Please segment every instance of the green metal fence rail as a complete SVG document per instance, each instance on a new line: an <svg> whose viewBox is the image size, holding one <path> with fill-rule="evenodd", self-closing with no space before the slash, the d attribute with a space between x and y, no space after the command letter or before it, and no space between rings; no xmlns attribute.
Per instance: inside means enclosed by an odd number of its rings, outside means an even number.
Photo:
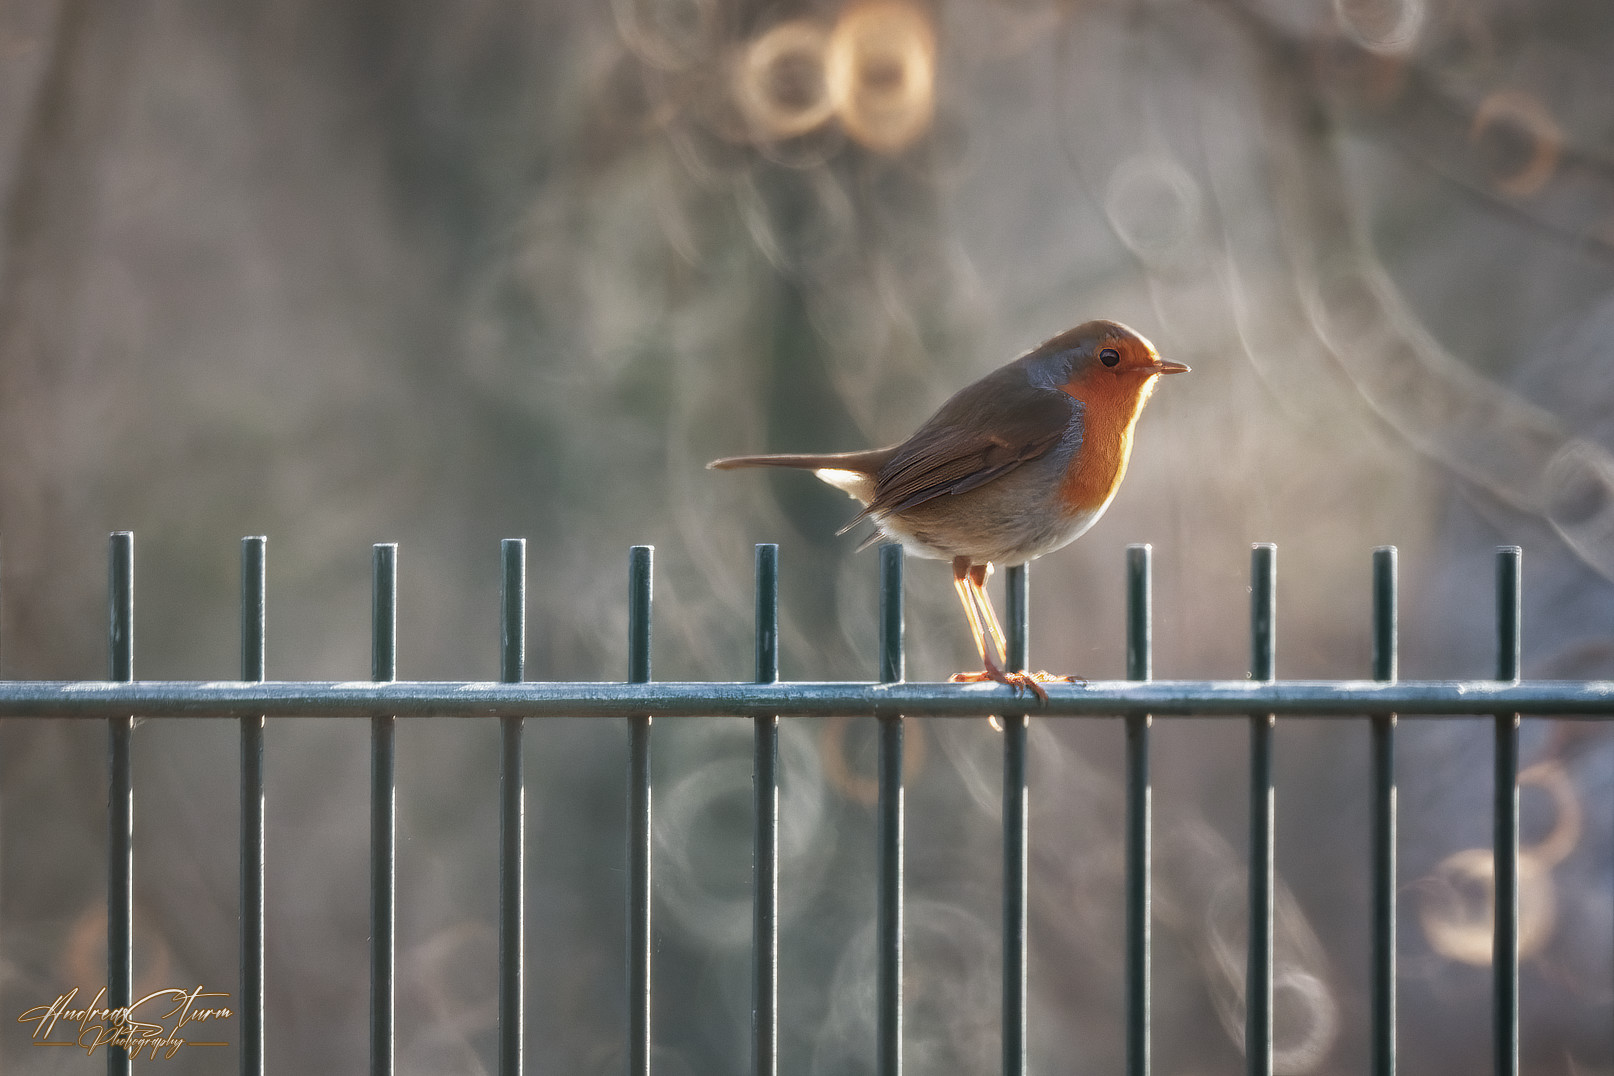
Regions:
<svg viewBox="0 0 1614 1076"><path fill-rule="evenodd" d="M1387 1076L1396 1070L1396 825L1394 735L1398 716L1495 716L1493 1036L1497 1076L1518 1074L1518 750L1520 715L1592 720L1614 719L1614 681L1520 681L1521 555L1517 547L1498 549L1496 584L1497 662L1493 681L1404 681L1397 678L1396 556L1392 547L1373 553L1372 679L1344 681L1276 680L1276 550L1265 544L1252 550L1250 677L1223 681L1152 681L1149 547L1127 550L1126 680L1049 685L1046 703L995 684L905 683L901 550L882 547L877 681L795 684L778 681L778 547L758 546L756 567L756 677L749 683L652 682L652 550L641 545L630 553L628 675L624 683L524 682L525 542L504 542L500 682L409 682L396 680L396 545L375 547L372 680L355 682L277 682L264 680L265 539L243 540L241 680L213 682L139 681L133 677L133 540L123 531L112 536L109 563L109 673L106 682L0 681L0 716L104 720L109 728L108 1007L128 1004L131 989L133 796L130 750L135 717L238 719L241 731L241 1072L253 1076L264 1071L264 720L304 716L368 718L372 721L371 980L371 1072L391 1074L394 1048L395 722L398 717L500 717L499 1072L522 1073L524 850L522 739L525 720L552 716L628 719L628 1073L649 1076L651 1053L651 751L654 718L746 716L754 721L753 1072L777 1073L779 718L844 715L878 719L876 1071L885 1076L902 1071L903 853L903 727L907 717L1004 715L1002 1072L1024 1076L1027 1067L1026 970L1027 848L1026 717L1121 719L1126 732L1125 942L1127 1072L1145 1076L1150 1070L1150 716L1248 717L1251 749L1249 911L1245 1049L1250 1076L1272 1072L1273 753L1276 718L1348 718L1366 721L1371 731L1371 1072ZM1010 663L1027 667L1028 573L1019 567L1008 572ZM111 1047L109 1074L129 1073L126 1051Z"/></svg>

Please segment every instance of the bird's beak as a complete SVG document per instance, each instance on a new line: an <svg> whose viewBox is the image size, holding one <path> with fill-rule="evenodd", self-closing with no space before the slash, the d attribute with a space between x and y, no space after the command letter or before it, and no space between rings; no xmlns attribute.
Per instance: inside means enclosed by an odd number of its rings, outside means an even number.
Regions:
<svg viewBox="0 0 1614 1076"><path fill-rule="evenodd" d="M1156 374L1163 374L1189 372L1191 368L1185 364L1172 361L1162 360L1156 357L1154 363L1147 369Z"/></svg>

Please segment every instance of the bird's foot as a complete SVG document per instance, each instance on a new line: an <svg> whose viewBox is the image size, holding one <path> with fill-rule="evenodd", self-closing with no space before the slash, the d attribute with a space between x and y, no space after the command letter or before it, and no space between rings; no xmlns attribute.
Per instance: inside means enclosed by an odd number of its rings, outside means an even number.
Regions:
<svg viewBox="0 0 1614 1076"><path fill-rule="evenodd" d="M1048 696L1042 685L1046 683L1087 683L1084 678L1071 675L1055 675L1042 670L1032 674L1024 671L1006 672L989 661L987 667L981 671L959 672L950 677L950 682L998 682L1014 687L1018 695L1029 689L1043 702L1047 702ZM988 715L989 724L995 731L1002 732L1003 726L997 714Z"/></svg>
<svg viewBox="0 0 1614 1076"><path fill-rule="evenodd" d="M956 683L975 682L997 682L1013 687L1018 695L1029 690L1045 703L1048 699L1048 694L1042 685L1048 683L1087 683L1085 679L1069 675L1057 675L1042 671L1031 673L1023 671L1007 672L990 663L984 670L955 673L949 680Z"/></svg>
<svg viewBox="0 0 1614 1076"><path fill-rule="evenodd" d="M1013 687L1018 695L1029 689L1042 701L1046 701L1049 695L1034 676L1022 671L1008 673L992 665L980 671L960 672L950 677L950 681L959 683L974 682L996 682Z"/></svg>

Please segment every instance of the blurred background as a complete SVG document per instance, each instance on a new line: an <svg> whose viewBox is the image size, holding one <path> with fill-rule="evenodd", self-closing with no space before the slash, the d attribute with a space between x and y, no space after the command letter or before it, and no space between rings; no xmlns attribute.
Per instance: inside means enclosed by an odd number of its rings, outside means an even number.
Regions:
<svg viewBox="0 0 1614 1076"><path fill-rule="evenodd" d="M217 679L237 675L238 538L268 535L270 678L367 677L370 543L400 542L400 676L412 679L496 678L498 539L529 538L532 679L624 677L627 546L657 545L657 678L749 679L753 543L781 543L786 679L873 678L876 557L836 534L852 503L801 473L705 472L719 454L855 449L898 441L954 390L1056 332L1094 316L1125 320L1195 372L1162 385L1142 420L1129 478L1103 522L1032 571L1034 665L1100 679L1123 675L1123 547L1154 544L1157 678L1239 677L1247 670L1248 543L1279 543L1279 675L1366 676L1371 549L1400 547L1404 677L1486 677L1494 670L1492 549L1524 546L1526 676L1614 678L1614 7L1594 0L746 0L464 1L2 0L0 11L0 676L35 680L105 676L105 533L136 531L137 677ZM367 1051L368 724L292 719L268 727L268 1061L277 1072L360 1072ZM399 1071L484 1073L494 1062L498 730L491 720L401 721L399 733ZM529 726L529 1063L535 1072L615 1073L622 1067L625 726L560 719ZM750 724L712 719L657 723L655 1070L661 1076L744 1072L749 1021ZM97 723L0 723L0 1065L8 1072L100 1072L101 1058L31 1046L16 1013L104 982L105 734ZM1525 1073L1614 1074L1614 729L1533 720L1524 729L1522 1062ZM866 722L790 721L784 725L781 1073L820 1076L872 1069L872 738ZM913 1073L990 1073L998 1062L998 736L978 720L909 723L907 1050ZM1470 1074L1488 1067L1490 722L1406 719L1399 734L1402 1066L1419 1074ZM1290 720L1278 730L1278 1070L1340 1074L1365 1069L1368 953L1367 726ZM1032 727L1032 1071L1115 1072L1122 1064L1120 724L1066 720ZM1240 1072L1247 739L1242 721L1156 722L1155 1071L1167 1076ZM236 726L154 719L137 731L136 986L237 990ZM944 564L908 562L909 677L934 680L976 663ZM233 1048L163 1061L177 1073L227 1071Z"/></svg>

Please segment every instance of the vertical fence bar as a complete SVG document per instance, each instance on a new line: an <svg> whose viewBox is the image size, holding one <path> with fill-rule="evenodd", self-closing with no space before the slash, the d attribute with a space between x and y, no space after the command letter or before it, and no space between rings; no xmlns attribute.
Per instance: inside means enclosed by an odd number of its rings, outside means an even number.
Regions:
<svg viewBox="0 0 1614 1076"><path fill-rule="evenodd" d="M1394 762L1394 732L1398 718L1393 714L1375 714L1371 721L1371 903L1370 1070L1373 1076L1393 1076L1396 1070L1397 826L1397 796ZM1372 677L1378 681L1395 681L1398 674L1398 610L1397 549L1391 545L1374 550L1372 565Z"/></svg>
<svg viewBox="0 0 1614 1076"><path fill-rule="evenodd" d="M394 1068L395 970L395 873L396 829L395 778L395 717L377 715L372 718L371 960L371 1071L374 1076L391 1076ZM372 680L385 682L396 679L396 610L397 544L377 544L373 549Z"/></svg>
<svg viewBox="0 0 1614 1076"><path fill-rule="evenodd" d="M132 942L133 796L131 762L133 717L123 716L108 719L110 758L108 809L109 824L107 909L108 981L108 1008L128 1006L132 999ZM109 680L133 681L133 533L117 532L111 535L109 553ZM108 1076L126 1076L131 1070L129 1054L122 1046L107 1046Z"/></svg>
<svg viewBox="0 0 1614 1076"><path fill-rule="evenodd" d="M1273 778L1273 714L1250 716L1250 826L1248 900L1248 949L1245 1044L1248 1076L1271 1076L1273 1063L1272 986L1275 797ZM1252 648L1251 677L1263 682L1275 679L1275 545L1260 542L1252 548L1251 629Z"/></svg>
<svg viewBox="0 0 1614 1076"><path fill-rule="evenodd" d="M1126 1051L1128 1076L1147 1076L1150 1070L1151 851L1151 788L1149 746L1151 718L1148 714L1128 714L1125 719L1126 753L1126 840L1125 890L1126 912ZM1127 628L1126 651L1127 678L1138 682L1152 679L1152 609L1151 546L1136 543L1127 548Z"/></svg>
<svg viewBox="0 0 1614 1076"><path fill-rule="evenodd" d="M877 824L877 1075L899 1076L902 1070L904 798L903 781L903 717L894 715L879 717ZM881 682L892 683L905 679L902 546L889 542L880 547L880 598L879 665Z"/></svg>
<svg viewBox="0 0 1614 1076"><path fill-rule="evenodd" d="M1026 756L1028 719L1024 714L1003 714L1003 896L1002 1043L1004 1076L1025 1076L1027 1068L1027 973L1028 793ZM1029 662L1029 588L1028 565L1009 568L1006 574L1008 661L1010 671L1025 671Z"/></svg>
<svg viewBox="0 0 1614 1076"><path fill-rule="evenodd" d="M754 961L753 976L753 1073L757 1076L775 1076L777 1070L778 993L777 988L778 926L777 922L779 803L778 755L779 720L776 715L754 717L754 793L753 930ZM756 546L755 591L755 670L757 683L776 683L779 678L778 615L778 545L760 544Z"/></svg>
<svg viewBox="0 0 1614 1076"><path fill-rule="evenodd" d="M1495 715L1494 808L1494 846L1495 908L1493 944L1494 1062L1496 1076L1518 1076L1518 999L1519 977L1518 953L1519 747L1519 713ZM1507 546L1497 549L1496 576L1498 654L1497 680L1518 681L1522 654L1522 552L1519 546Z"/></svg>
<svg viewBox="0 0 1614 1076"><path fill-rule="evenodd" d="M649 1076L651 1060L651 824L652 820L650 716L631 717L628 786L629 844L628 887L628 1076ZM651 678L652 606L653 590L653 546L633 546L630 552L628 679L634 683L648 683Z"/></svg>
<svg viewBox="0 0 1614 1076"><path fill-rule="evenodd" d="M525 718L519 714L501 717L499 887L500 891L499 1024L499 1070L502 1076L519 1076L523 1068L524 1039L524 882L525 872L523 743ZM501 644L500 677L504 683L520 683L525 676L526 539L505 539L501 544Z"/></svg>
<svg viewBox="0 0 1614 1076"><path fill-rule="evenodd" d="M262 1076L264 1069L264 901L265 858L264 717L259 715L240 718L240 908L241 1030L240 1071L243 1076ZM243 681L262 682L265 678L266 572L266 539L261 536L243 538L241 553L241 671Z"/></svg>

